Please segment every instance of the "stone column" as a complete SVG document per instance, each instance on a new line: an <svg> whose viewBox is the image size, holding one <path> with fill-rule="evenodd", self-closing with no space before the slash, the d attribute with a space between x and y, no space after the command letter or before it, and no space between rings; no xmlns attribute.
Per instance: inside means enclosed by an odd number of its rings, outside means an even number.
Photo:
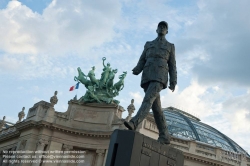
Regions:
<svg viewBox="0 0 250 166"><path fill-rule="evenodd" d="M103 164L104 155L105 151L104 149L98 149L96 150L97 156L97 158L95 164L96 162L95 166L102 166Z"/></svg>
<svg viewBox="0 0 250 166"><path fill-rule="evenodd" d="M61 155L63 154L53 153L54 152L57 150L60 151L62 150L62 143L54 142L55 141L50 141L48 148L46 148L46 150L51 152L53 152L48 154L53 155ZM43 166L56 166L59 164L57 163L43 163ZM59 158L55 158L52 160L59 160Z"/></svg>
<svg viewBox="0 0 250 166"><path fill-rule="evenodd" d="M222 161L222 149L220 147L216 147L215 150L216 155L216 159L219 161Z"/></svg>
<svg viewBox="0 0 250 166"><path fill-rule="evenodd" d="M26 145L27 141L28 140L22 140L18 142L16 150L17 149L18 151L25 150ZM21 159L20 158L16 158L17 161L18 159L19 163L18 165L18 163L14 166L21 166L26 165L21 163L20 164L21 160L20 162ZM20 154L15 154L18 155L22 155L25 153L18 153Z"/></svg>
<svg viewBox="0 0 250 166"><path fill-rule="evenodd" d="M241 154L241 162L240 166L247 166L247 160L246 156L248 155L244 154Z"/></svg>
<svg viewBox="0 0 250 166"><path fill-rule="evenodd" d="M192 154L196 154L196 142L193 140L192 139L189 143L189 152Z"/></svg>
<svg viewBox="0 0 250 166"><path fill-rule="evenodd" d="M2 164L3 156L3 151L0 151L0 166Z"/></svg>
<svg viewBox="0 0 250 166"><path fill-rule="evenodd" d="M36 151L40 151L38 150L43 151L44 151L44 148L47 143L48 145L48 141L44 139L39 139L37 143L37 147ZM43 158L38 158L38 155L37 158L34 159L34 162L36 160L40 162L37 162L32 163L32 166L39 166L40 164L41 159Z"/></svg>
<svg viewBox="0 0 250 166"><path fill-rule="evenodd" d="M103 164L103 166L105 166L106 161L108 153L108 149L105 149L105 154Z"/></svg>
<svg viewBox="0 0 250 166"><path fill-rule="evenodd" d="M64 151L69 151L73 149L73 146L64 144L63 147ZM67 163L61 163L61 165L59 166L66 166L69 164ZM70 160L67 158L61 158L61 160ZM71 155L69 154L71 153L67 154L65 155ZM62 153L62 155L63 155L63 154Z"/></svg>
<svg viewBox="0 0 250 166"><path fill-rule="evenodd" d="M10 160L16 160L16 155L17 154L13 153L12 152ZM9 166L13 166L17 165L17 163L9 163ZM11 151L16 151L16 146L12 148Z"/></svg>
<svg viewBox="0 0 250 166"><path fill-rule="evenodd" d="M6 158L3 157L3 160L1 164L0 162L1 166L8 166L9 162L8 164L9 161L8 160L10 159ZM7 153L3 153L6 155L9 155L9 153L5 154ZM6 151L10 151L8 150L3 150Z"/></svg>

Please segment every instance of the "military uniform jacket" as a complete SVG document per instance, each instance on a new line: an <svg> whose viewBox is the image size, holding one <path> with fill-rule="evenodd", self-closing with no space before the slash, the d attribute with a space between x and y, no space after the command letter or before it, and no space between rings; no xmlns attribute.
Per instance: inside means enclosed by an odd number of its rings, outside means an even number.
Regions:
<svg viewBox="0 0 250 166"><path fill-rule="evenodd" d="M175 49L174 44L169 43L165 38L161 41L159 41L158 38L150 42L146 42L143 52L136 67L132 70L135 70L140 73L142 71L143 71L141 81L141 87L143 88L145 84L151 81L157 81L162 83L163 84L163 88L164 90L167 86L168 78L168 73L170 77L170 84L176 85L177 83L177 75L176 66L175 53Z"/></svg>

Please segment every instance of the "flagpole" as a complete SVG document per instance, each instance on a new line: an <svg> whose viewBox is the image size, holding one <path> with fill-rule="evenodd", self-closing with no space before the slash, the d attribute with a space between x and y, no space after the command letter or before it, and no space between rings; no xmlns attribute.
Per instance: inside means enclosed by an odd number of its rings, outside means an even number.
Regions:
<svg viewBox="0 0 250 166"><path fill-rule="evenodd" d="M77 94L80 82L77 83L77 84L71 87L70 87L69 91L71 91L76 90L76 94L74 98L74 100L77 100Z"/></svg>
<svg viewBox="0 0 250 166"><path fill-rule="evenodd" d="M79 87L79 83L81 82L78 82L76 86L76 90L77 88L76 92L76 96L75 96L77 100L77 95Z"/></svg>
<svg viewBox="0 0 250 166"><path fill-rule="evenodd" d="M76 95L75 96L77 100L77 95L78 89L76 91Z"/></svg>

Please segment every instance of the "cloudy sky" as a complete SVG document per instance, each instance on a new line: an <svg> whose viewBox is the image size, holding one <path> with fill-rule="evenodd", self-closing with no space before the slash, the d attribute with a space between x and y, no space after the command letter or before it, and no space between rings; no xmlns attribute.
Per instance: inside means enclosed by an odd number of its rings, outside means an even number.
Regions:
<svg viewBox="0 0 250 166"><path fill-rule="evenodd" d="M169 33L166 38L170 42L175 44L177 61L178 79L178 84L174 93L169 90L161 91L162 107L174 106L199 117L201 121L214 127L238 143L241 147L250 152L250 58L250 21L249 0L232 1L228 0L212 0L208 1L196 0L185 1L179 0L140 0L136 1L128 0L97 0L93 1L81 0L68 1L64 0L21 0L17 1L1 0L0 5L0 104L1 108L0 117L6 116L7 121L16 122L18 118L18 113L24 106L26 115L29 108L41 100L48 101L56 89L58 93L58 103L55 107L56 111L65 112L68 106L67 102L76 95L81 96L85 94L85 88L81 85L78 91L69 92L69 88L76 83L73 79L77 74L76 68L80 66L84 73L88 73L92 66L96 66L96 76L100 78L102 70L102 57L106 57L112 68L119 69L115 81L124 70L128 72L125 82L125 88L116 99L120 100L121 104L125 109L130 104L130 100L134 97L136 111L139 107L144 94L139 85L141 76L134 76L131 71L138 61L146 41L150 41L156 38L157 23L163 20L169 23ZM127 111L122 116L127 117Z"/></svg>

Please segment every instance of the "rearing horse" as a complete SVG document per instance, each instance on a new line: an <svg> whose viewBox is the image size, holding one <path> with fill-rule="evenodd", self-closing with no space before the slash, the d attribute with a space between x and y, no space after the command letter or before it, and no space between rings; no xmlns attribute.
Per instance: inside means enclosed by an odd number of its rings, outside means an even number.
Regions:
<svg viewBox="0 0 250 166"><path fill-rule="evenodd" d="M80 67L77 68L78 72L78 77L75 76L74 79L75 81L79 81L83 84L84 84L86 88L89 88L87 87L92 85L90 80L88 80L86 75L82 72Z"/></svg>
<svg viewBox="0 0 250 166"><path fill-rule="evenodd" d="M124 87L124 80L126 76L127 72L122 72L124 73L120 75L119 78L120 80L116 83L114 84L113 89L116 91L114 92L118 94L118 92L122 90Z"/></svg>

